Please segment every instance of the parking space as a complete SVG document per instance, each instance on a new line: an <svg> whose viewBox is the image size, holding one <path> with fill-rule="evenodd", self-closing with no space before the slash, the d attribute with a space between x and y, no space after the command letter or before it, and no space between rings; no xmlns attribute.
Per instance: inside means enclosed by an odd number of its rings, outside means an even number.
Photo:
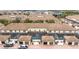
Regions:
<svg viewBox="0 0 79 59"><path fill-rule="evenodd" d="M52 45L54 46L50 45L45 45L39 44L41 45L29 45L27 49L79 49L79 45L74 45L76 46L70 45L65 45L67 44L61 45ZM0 45L0 49L19 49L20 44L19 46L19 44L15 44L13 47L3 47L3 45Z"/></svg>
<svg viewBox="0 0 79 59"><path fill-rule="evenodd" d="M70 46L65 44L63 45L52 45L54 46L48 45L35 45L37 46L31 45L27 48L29 49L79 49L79 46Z"/></svg>

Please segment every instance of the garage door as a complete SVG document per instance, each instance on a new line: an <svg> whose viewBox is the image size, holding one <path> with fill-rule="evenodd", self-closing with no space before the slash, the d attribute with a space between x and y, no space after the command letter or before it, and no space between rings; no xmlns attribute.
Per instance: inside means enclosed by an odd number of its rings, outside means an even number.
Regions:
<svg viewBox="0 0 79 59"><path fill-rule="evenodd" d="M33 45L39 45L39 42L33 42Z"/></svg>

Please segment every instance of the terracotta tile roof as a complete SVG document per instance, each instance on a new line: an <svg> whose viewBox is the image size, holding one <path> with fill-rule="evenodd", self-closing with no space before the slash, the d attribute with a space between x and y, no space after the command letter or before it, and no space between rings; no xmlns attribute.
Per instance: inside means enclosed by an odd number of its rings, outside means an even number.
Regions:
<svg viewBox="0 0 79 59"><path fill-rule="evenodd" d="M50 24L50 29L53 30L64 30L62 31L69 30L76 30L71 26L70 26L67 24Z"/></svg>
<svg viewBox="0 0 79 59"><path fill-rule="evenodd" d="M5 25L0 23L0 29L4 27L4 26Z"/></svg>
<svg viewBox="0 0 79 59"><path fill-rule="evenodd" d="M22 35L19 37L19 41L25 41L26 42L31 41L31 36L27 35Z"/></svg>
<svg viewBox="0 0 79 59"><path fill-rule="evenodd" d="M5 30L26 30L27 28L25 24L21 23L12 23L3 28Z"/></svg>
<svg viewBox="0 0 79 59"><path fill-rule="evenodd" d="M0 21L2 19L11 20L9 21L14 20L18 17L19 17L23 20L24 20L28 17L25 15L3 15L1 16L0 17Z"/></svg>
<svg viewBox="0 0 79 59"><path fill-rule="evenodd" d="M7 15L2 15L4 16L0 16L0 19L8 19L10 17Z"/></svg>
<svg viewBox="0 0 79 59"><path fill-rule="evenodd" d="M49 30L76 30L76 29L72 27L67 24L53 24L49 23L51 24L43 23L12 23L2 28L2 30L28 30L30 28L45 28Z"/></svg>
<svg viewBox="0 0 79 59"><path fill-rule="evenodd" d="M65 17L71 20L79 20L79 15L73 15L71 16L70 16Z"/></svg>
<svg viewBox="0 0 79 59"><path fill-rule="evenodd" d="M79 40L77 37L73 36L64 36L65 40L69 42L78 42Z"/></svg>
<svg viewBox="0 0 79 59"><path fill-rule="evenodd" d="M42 14L32 14L27 17L31 20L51 20L52 19L57 20L57 18L52 15L48 14L50 15Z"/></svg>
<svg viewBox="0 0 79 59"><path fill-rule="evenodd" d="M52 36L44 35L46 36L42 36L42 41L54 41L54 37Z"/></svg>
<svg viewBox="0 0 79 59"><path fill-rule="evenodd" d="M14 18L18 17L21 17L23 21L24 20L28 18L31 20L49 20L53 19L54 20L59 20L57 18L50 14L46 15L47 14L30 14L29 16L25 15L20 14L22 15L16 15L10 14L12 15L2 15L1 14L0 19L3 19L12 20L13 16Z"/></svg>
<svg viewBox="0 0 79 59"><path fill-rule="evenodd" d="M10 38L10 35L0 35L0 41L4 41Z"/></svg>

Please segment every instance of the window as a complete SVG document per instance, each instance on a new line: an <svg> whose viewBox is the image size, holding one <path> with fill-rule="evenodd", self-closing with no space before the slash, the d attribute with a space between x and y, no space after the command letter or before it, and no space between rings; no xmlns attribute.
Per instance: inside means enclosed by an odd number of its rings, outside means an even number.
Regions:
<svg viewBox="0 0 79 59"><path fill-rule="evenodd" d="M78 45L78 42L75 42L74 45Z"/></svg>
<svg viewBox="0 0 79 59"><path fill-rule="evenodd" d="M20 44L23 44L23 42L20 42Z"/></svg>
<svg viewBox="0 0 79 59"><path fill-rule="evenodd" d="M17 41L14 42L17 43Z"/></svg>
<svg viewBox="0 0 79 59"><path fill-rule="evenodd" d="M45 45L47 45L47 42L42 43Z"/></svg>
<svg viewBox="0 0 79 59"><path fill-rule="evenodd" d="M53 45L53 42L48 43L51 45Z"/></svg>
<svg viewBox="0 0 79 59"><path fill-rule="evenodd" d="M72 42L69 42L68 45L72 45Z"/></svg>
<svg viewBox="0 0 79 59"><path fill-rule="evenodd" d="M25 44L29 44L29 42L25 42Z"/></svg>
<svg viewBox="0 0 79 59"><path fill-rule="evenodd" d="M3 42L2 40L2 44L5 44L4 40Z"/></svg>
<svg viewBox="0 0 79 59"><path fill-rule="evenodd" d="M58 41L54 43L56 44L60 43L58 42Z"/></svg>

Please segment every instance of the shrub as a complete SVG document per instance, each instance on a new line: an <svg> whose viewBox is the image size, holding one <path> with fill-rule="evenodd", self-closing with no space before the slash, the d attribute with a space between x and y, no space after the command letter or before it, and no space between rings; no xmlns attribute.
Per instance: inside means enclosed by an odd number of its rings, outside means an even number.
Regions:
<svg viewBox="0 0 79 59"><path fill-rule="evenodd" d="M23 21L25 22L23 23L32 23L34 21L27 19Z"/></svg>
<svg viewBox="0 0 79 59"><path fill-rule="evenodd" d="M8 25L9 23L9 21L5 19L0 19L0 23L5 24L3 25Z"/></svg>
<svg viewBox="0 0 79 59"><path fill-rule="evenodd" d="M33 21L33 23L43 23L43 20L35 20L37 21Z"/></svg>
<svg viewBox="0 0 79 59"><path fill-rule="evenodd" d="M46 20L47 23L55 23L55 21L53 20Z"/></svg>

